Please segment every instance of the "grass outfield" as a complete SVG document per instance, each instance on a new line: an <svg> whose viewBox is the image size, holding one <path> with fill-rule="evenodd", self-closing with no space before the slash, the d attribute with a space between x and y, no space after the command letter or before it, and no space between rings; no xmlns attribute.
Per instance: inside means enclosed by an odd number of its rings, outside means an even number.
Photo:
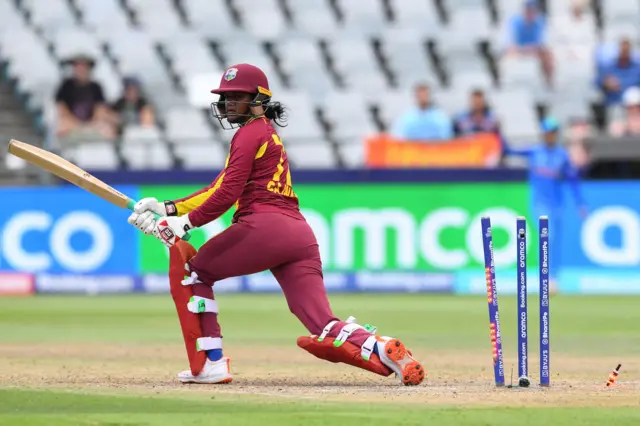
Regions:
<svg viewBox="0 0 640 426"><path fill-rule="evenodd" d="M222 386L185 386L175 382L175 374L187 366L173 304L169 296L129 296L0 298L0 425L152 425L209 424L232 425L261 424L295 425L348 424L366 419L367 424L501 425L566 424L579 425L640 424L640 410L635 409L640 393L640 341L637 337L640 297L553 297L551 308L551 389L495 389L492 379L486 298L431 295L331 295L332 306L339 316L355 315L361 323L374 323L381 333L400 337L424 363L429 375L424 386L412 388L399 387L392 378L382 378L345 366L322 362L296 347L295 338L304 332L280 295L223 295L218 296L226 352L233 360L234 384ZM516 298L500 297L507 381L516 359ZM538 299L529 299L530 377L538 383ZM614 388L603 387L610 371L619 361L622 371Z"/></svg>

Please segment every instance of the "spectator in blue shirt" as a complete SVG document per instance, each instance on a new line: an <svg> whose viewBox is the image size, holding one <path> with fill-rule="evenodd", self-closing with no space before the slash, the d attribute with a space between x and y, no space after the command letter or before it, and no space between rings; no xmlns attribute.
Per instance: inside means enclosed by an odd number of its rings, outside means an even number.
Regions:
<svg viewBox="0 0 640 426"><path fill-rule="evenodd" d="M547 84L551 87L553 78L553 59L551 54L546 45L547 24L544 16L540 13L537 1L533 0L527 0L524 5L524 9L523 13L512 16L507 23L507 48L506 53L511 56L518 55L535 55L539 58Z"/></svg>
<svg viewBox="0 0 640 426"><path fill-rule="evenodd" d="M457 115L454 120L454 130L456 134L462 136L477 133L500 133L500 128L499 121L491 109L486 100L484 92L479 89L471 91L470 109Z"/></svg>
<svg viewBox="0 0 640 426"><path fill-rule="evenodd" d="M418 84L415 89L416 107L404 113L396 122L393 127L392 134L396 139L415 141L426 141L451 139L453 136L452 124L450 118L440 109L433 105L430 94L430 88L425 84Z"/></svg>
<svg viewBox="0 0 640 426"><path fill-rule="evenodd" d="M603 92L604 99L606 106L616 105L621 102L623 93L629 88L635 86L640 85L640 62L633 57L632 47L630 40L625 38L620 43L617 55L611 58L604 59L598 64L597 85Z"/></svg>

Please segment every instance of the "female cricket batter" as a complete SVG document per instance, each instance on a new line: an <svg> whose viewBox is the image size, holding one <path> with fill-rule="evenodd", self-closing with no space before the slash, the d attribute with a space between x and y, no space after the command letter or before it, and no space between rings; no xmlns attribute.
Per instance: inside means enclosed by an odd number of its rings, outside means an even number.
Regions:
<svg viewBox="0 0 640 426"><path fill-rule="evenodd" d="M335 317L331 310L324 285L318 244L312 230L300 212L284 147L272 123L280 124L284 119L284 109L280 103L272 102L267 77L259 67L247 64L237 64L226 70L220 81L220 87L211 91L221 97L212 106L213 114L224 128L238 128L230 144L230 152L224 168L211 185L194 194L178 200L159 202L154 197L139 200L128 221L146 234L152 234L170 248L190 230L202 226L218 218L235 204L236 209L231 226L205 243L186 264L182 284L192 289L187 315L199 315L201 334L197 340L197 351L206 351L202 368L188 370L178 375L179 381L201 383L227 383L232 381L229 358L223 355L221 330L218 321L218 306L213 293L215 281L270 270L280 285L291 310L312 335L298 338L298 345L319 358L334 362L343 362L386 376L395 373L405 385L419 385L425 377L425 370L398 339L376 335L374 327L357 325L352 317L345 322Z"/></svg>

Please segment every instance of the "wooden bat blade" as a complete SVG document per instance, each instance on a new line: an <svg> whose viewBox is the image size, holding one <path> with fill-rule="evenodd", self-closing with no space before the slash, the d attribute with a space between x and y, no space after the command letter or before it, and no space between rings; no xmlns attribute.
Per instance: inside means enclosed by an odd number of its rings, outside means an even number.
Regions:
<svg viewBox="0 0 640 426"><path fill-rule="evenodd" d="M29 144L12 139L9 143L8 151L12 154L73 184L105 200L122 208L127 208L132 209L134 202L128 197L102 181L96 178L84 170L72 163L53 153Z"/></svg>

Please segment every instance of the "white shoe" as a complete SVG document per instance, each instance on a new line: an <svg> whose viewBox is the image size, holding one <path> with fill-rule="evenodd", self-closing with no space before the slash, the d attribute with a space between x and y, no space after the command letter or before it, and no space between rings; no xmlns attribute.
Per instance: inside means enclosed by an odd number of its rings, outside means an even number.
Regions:
<svg viewBox="0 0 640 426"><path fill-rule="evenodd" d="M215 384L224 384L232 382L232 375L230 369L230 357L223 357L217 361L212 361L207 358L207 359L201 373L194 377L189 369L178 374L178 380L184 383Z"/></svg>
<svg viewBox="0 0 640 426"><path fill-rule="evenodd" d="M407 386L412 386L419 385L424 380L426 373L421 363L414 359L411 353L400 340L388 337L382 337L382 341L375 342L378 346L378 352L380 360L383 364L396 373L402 383Z"/></svg>

